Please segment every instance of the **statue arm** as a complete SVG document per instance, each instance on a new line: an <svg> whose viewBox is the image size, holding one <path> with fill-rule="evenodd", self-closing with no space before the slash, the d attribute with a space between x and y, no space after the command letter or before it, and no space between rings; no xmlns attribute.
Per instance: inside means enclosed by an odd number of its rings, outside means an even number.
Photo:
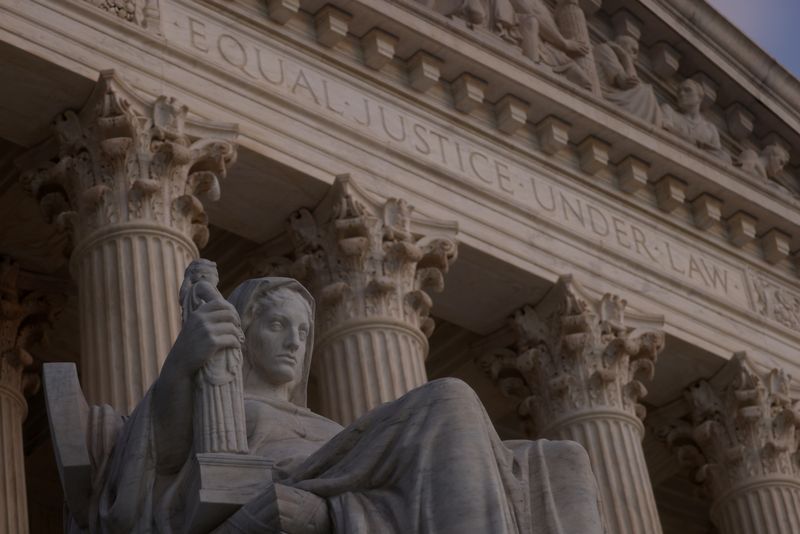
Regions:
<svg viewBox="0 0 800 534"><path fill-rule="evenodd" d="M227 348L240 349L243 335L239 326L239 315L228 301L212 300L203 304L190 314L166 360L152 391L154 440L156 453L156 465L159 473L173 473L178 471L186 460L192 447L193 431L193 379L196 373L209 358Z"/></svg>
<svg viewBox="0 0 800 534"><path fill-rule="evenodd" d="M558 26L553 15L545 4L540 0L534 0L530 2L530 14L538 20L539 26L539 35L542 40L549 43L565 53L572 57L578 57L588 55L590 50L588 45L577 40L565 38Z"/></svg>

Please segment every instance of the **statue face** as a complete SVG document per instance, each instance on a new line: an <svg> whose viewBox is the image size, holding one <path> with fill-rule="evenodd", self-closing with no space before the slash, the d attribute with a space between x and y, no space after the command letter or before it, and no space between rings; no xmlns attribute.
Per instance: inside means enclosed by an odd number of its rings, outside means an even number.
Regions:
<svg viewBox="0 0 800 534"><path fill-rule="evenodd" d="M300 297L288 292L273 296L268 296L260 302L260 311L247 329L246 336L246 348L249 359L255 371L262 375L263 379L275 385L280 385L299 380L302 376L306 351L306 340L311 327L308 306Z"/></svg>
<svg viewBox="0 0 800 534"><path fill-rule="evenodd" d="M678 103L681 110L685 112L692 111L699 109L702 101L702 95L698 85L692 80L685 80L680 86L678 92Z"/></svg>
<svg viewBox="0 0 800 534"><path fill-rule="evenodd" d="M629 36L623 36L618 39L618 44L630 55L633 60L637 59L639 50L639 45L636 40Z"/></svg>
<svg viewBox="0 0 800 534"><path fill-rule="evenodd" d="M788 156L780 147L774 146L769 146L765 151L765 165L768 176L775 176L781 173L788 161Z"/></svg>

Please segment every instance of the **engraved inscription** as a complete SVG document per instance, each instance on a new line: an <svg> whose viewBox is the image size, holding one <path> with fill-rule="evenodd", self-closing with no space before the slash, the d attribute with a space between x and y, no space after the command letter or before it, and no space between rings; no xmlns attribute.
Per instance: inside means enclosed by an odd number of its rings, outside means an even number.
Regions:
<svg viewBox="0 0 800 534"><path fill-rule="evenodd" d="M739 268L729 267L708 255L665 236L655 228L633 222L627 217L553 182L530 169L499 156L447 130L389 103L371 97L353 85L337 81L319 71L271 49L266 44L238 34L218 24L170 9L166 15L167 38L176 44L204 55L212 61L288 98L301 105L314 107L315 112L368 134L368 138L440 167L472 186L491 193L537 217L570 229L604 249L624 258L649 265L668 275L679 278L694 287L710 292L742 307L751 307L744 272Z"/></svg>

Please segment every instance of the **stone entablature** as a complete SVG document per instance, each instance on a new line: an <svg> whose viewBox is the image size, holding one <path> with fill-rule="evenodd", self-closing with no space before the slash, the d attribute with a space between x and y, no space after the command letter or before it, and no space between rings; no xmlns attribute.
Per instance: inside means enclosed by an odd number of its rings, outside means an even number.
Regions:
<svg viewBox="0 0 800 534"><path fill-rule="evenodd" d="M415 205L423 198L446 218L470 217L463 203L481 202L511 221L504 231L509 240L522 239L535 218L537 234L571 240L574 251L553 251L558 261L579 262L575 255L600 257L614 269L632 263L666 291L676 291L699 307L735 312L738 325L758 319L744 280L747 265L790 289L793 271L787 260L772 269L759 260L762 253L753 240L770 220L800 225L794 201L778 199L719 166L713 158L680 144L670 133L645 128L617 108L545 73L533 72L522 62L502 62L486 48L456 37L391 4L383 6L392 25L362 42L352 36L367 33L377 18L351 18L348 35L332 50L317 46L313 18L302 11L283 27L268 19L265 5L255 1L207 7L187 2L162 2L163 39L110 16L84 2L59 2L57 15L98 25L102 20L137 45L113 50L108 56L85 61L128 63L139 53L155 50L176 74L164 90L164 69L145 63L131 72L139 88L182 96L202 115L248 123L241 142L248 150L287 149L286 161L311 162L303 168L324 181L344 166L325 167L325 158L343 163L354 154L347 152L321 156L320 139L330 131L349 142L359 142L360 158L373 149L395 167L374 175L402 188L399 176L423 178ZM485 104L475 105L468 116L453 107L450 85L439 80L423 95L413 88L426 85L436 63L417 48L434 41L404 39L400 28L413 24L415 30L455 44L440 50L439 76L453 81L467 101L482 91L486 99L502 101L507 128L520 120L520 101L538 102L514 136L492 127L497 121ZM677 171L651 189L645 160L630 154L643 148L650 154L660 152L693 171L693 182ZM501 98L497 85L482 86L485 76L462 77L465 54L474 56L472 65L490 67L513 87L536 97ZM362 64L363 45L368 43L381 58L392 41L386 35L400 38L394 45L396 57L411 57L424 74L408 81L405 63L396 59L383 64L380 72ZM304 128L287 117L304 117L304 124L325 124L325 130L304 139L317 148L292 151L283 140L274 144L267 132L279 130L290 138ZM447 204L429 191L442 186L461 195L459 203ZM769 233L773 258L786 249L781 233ZM730 213L746 199L750 215L760 215L759 227L746 215ZM600 132L615 132L609 142L591 135L588 125ZM269 123L277 106L287 110L281 123ZM729 271L727 295L718 291L725 276L716 262ZM540 108L558 112L559 118L533 117ZM774 333L794 339L796 334L773 323ZM730 236L743 250L727 246L727 222L732 229ZM249 63L236 67L239 46ZM700 184L714 189L716 195L699 195ZM30 9L48 10L53 6L31 2ZM52 39L80 39L72 34L60 34ZM687 184L683 202L679 202L682 182ZM533 249L540 245L538 238L524 246ZM248 24L231 24L233 15ZM690 287L692 295L684 295L682 287ZM264 72L258 70L259 53Z"/></svg>
<svg viewBox="0 0 800 534"><path fill-rule="evenodd" d="M740 104L712 111L720 83L699 72L683 85L669 64L678 60L664 42L652 47L650 59L637 62L635 54L626 58L624 49L631 49L631 41L641 33L641 23L629 12L615 12L612 34L602 24L593 31L610 40L615 33L626 47L609 40L607 45L632 74L639 70L641 95L629 95L619 86L604 96L646 102L647 121L622 110L617 100L607 100L562 77L522 58L502 39L470 28L417 4L392 4L384 9L375 2L338 4L304 3L302 7L272 3L270 9L255 1L232 5L225 2L210 2L231 16L274 30L284 24L287 36L295 40L299 29L340 59L342 52L368 67L361 77L375 77L382 83L401 74L397 69L407 68L410 88L432 92L449 86L454 107L519 138L524 125L536 125L534 145L550 157L579 158L582 171L590 175L607 170L615 175L621 190L633 194L655 183L656 205L666 213L690 203L697 226L705 230L709 221L725 227L730 242L738 247L757 241L761 251L752 250L769 263L794 271L789 261L800 220L797 208L800 203L785 192L794 186L795 178L785 172L789 145L781 135L772 135L757 143L751 136L754 116ZM252 78L274 78L275 72L262 72L265 52L225 24L215 36L196 6L181 9L181 2L162 2L160 16L166 39L206 55L223 67ZM463 46L442 47L456 33L481 51L470 55ZM681 95L685 85L702 100L702 110L693 110ZM292 91L307 91L316 102L321 99L308 80L295 79ZM652 109L655 97L650 82L660 96L661 108ZM507 60L500 69L493 58L499 54ZM341 113L333 102L325 101L329 111ZM597 114L607 112L617 121Z"/></svg>

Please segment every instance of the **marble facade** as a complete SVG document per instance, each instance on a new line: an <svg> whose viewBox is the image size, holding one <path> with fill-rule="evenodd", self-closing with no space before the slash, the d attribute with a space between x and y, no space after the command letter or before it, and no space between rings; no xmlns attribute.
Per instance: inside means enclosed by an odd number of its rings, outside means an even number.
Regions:
<svg viewBox="0 0 800 534"><path fill-rule="evenodd" d="M0 346L0 534L59 532L62 499L37 380L43 362L77 362L86 400L128 414L154 381L181 326L179 291L185 266L201 255L218 263L222 294L255 276L292 276L305 285L317 301L317 335L309 388L309 406L343 425L435 378L460 377L476 390L502 439L545 437L576 440L589 452L609 532L633 533L797 532L800 524L792 505L800 496L796 436L800 331L800 193L797 151L800 141L800 83L705 3L692 0L469 0L464 2L385 0L0 0L0 146Z"/></svg>

